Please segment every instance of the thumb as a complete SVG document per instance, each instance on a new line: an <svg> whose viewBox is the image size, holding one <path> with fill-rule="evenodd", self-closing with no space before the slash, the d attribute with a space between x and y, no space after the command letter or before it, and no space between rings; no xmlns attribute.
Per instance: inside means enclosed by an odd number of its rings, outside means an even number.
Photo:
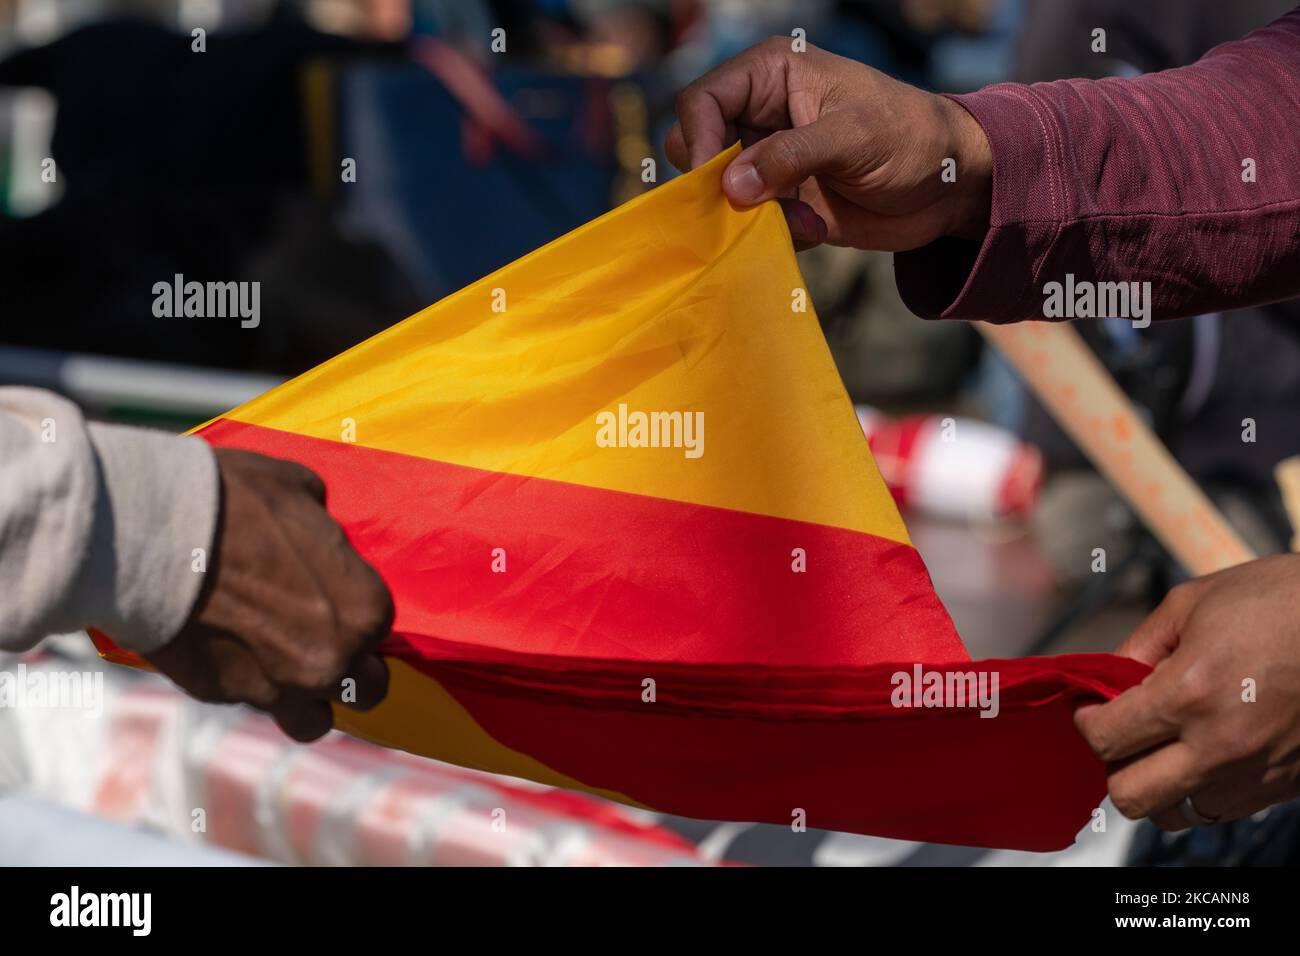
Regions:
<svg viewBox="0 0 1300 956"><path fill-rule="evenodd" d="M723 189L729 198L740 205L752 205L791 193L805 180L836 165L841 157L836 155L839 138L829 121L824 118L799 128L775 132L741 152L728 167L723 177Z"/></svg>
<svg viewBox="0 0 1300 956"><path fill-rule="evenodd" d="M1170 591L1159 606L1139 625L1116 651L1117 655L1137 659L1153 667L1172 654L1177 648L1188 618L1199 597L1199 588L1196 582L1190 582Z"/></svg>

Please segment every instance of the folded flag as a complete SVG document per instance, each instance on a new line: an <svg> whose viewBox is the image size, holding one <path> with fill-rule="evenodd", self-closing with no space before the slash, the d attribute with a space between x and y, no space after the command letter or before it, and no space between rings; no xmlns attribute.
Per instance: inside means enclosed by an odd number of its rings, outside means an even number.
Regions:
<svg viewBox="0 0 1300 956"><path fill-rule="evenodd" d="M394 593L395 632L382 647L393 677L387 700L367 714L337 707L337 726L361 738L457 764L583 790L655 810L702 818L773 822L947 843L1046 850L1067 846L1105 793L1105 772L1071 725L1077 705L1107 699L1144 678L1145 665L1107 655L971 662L879 475L820 331L777 204L737 210L722 197L719 177L733 151L599 218L198 430L210 443L300 461L325 479L330 511ZM129 660L104 640L101 651Z"/></svg>

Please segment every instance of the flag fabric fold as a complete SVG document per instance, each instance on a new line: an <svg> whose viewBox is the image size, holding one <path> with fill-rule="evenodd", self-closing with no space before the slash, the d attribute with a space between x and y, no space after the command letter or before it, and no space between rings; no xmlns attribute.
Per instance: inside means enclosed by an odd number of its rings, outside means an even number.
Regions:
<svg viewBox="0 0 1300 956"><path fill-rule="evenodd" d="M387 700L367 714L336 707L337 726L368 740L466 766L577 788L655 810L696 817L781 823L948 843L1044 850L1066 847L1105 793L1105 773L1071 725L1077 705L1109 699L1146 676L1145 665L1107 655L971 662L874 464L822 336L776 203L742 211L727 204L719 185L730 151L517 261L337 357L197 430L209 442L302 462L325 479L329 510L392 590L398 615L383 649L393 677ZM97 637L108 657L131 658Z"/></svg>

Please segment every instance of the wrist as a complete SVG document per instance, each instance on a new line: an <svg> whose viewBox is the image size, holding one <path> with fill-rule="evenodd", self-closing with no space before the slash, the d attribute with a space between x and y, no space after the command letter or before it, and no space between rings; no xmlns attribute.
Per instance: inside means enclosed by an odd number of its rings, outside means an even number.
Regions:
<svg viewBox="0 0 1300 956"><path fill-rule="evenodd" d="M955 188L950 200L948 235L981 242L989 228L992 198L993 163L991 147L987 136L978 121L956 100L940 96L948 132L949 156L956 158L956 175Z"/></svg>

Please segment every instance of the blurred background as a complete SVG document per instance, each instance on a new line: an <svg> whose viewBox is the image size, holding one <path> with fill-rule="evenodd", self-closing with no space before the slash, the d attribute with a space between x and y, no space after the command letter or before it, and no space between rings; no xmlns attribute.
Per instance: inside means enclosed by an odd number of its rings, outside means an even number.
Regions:
<svg viewBox="0 0 1300 956"><path fill-rule="evenodd" d="M933 90L961 92L999 81L1135 74L1182 65L1290 9L1291 0L802 0L0 0L0 382L59 389L97 417L183 430L297 374L675 174L661 153L677 91L711 66L766 36L803 28L809 42ZM188 702L152 678L108 670L105 719L0 709L0 862L211 862L488 864L699 863L838 865L1262 862L1296 852L1293 808L1172 840L1120 820L1061 855L992 852L754 825L677 820L399 755L337 736L311 749L288 744L258 715ZM1113 649L1182 573L974 330L961 324L920 322L897 299L890 256L823 248L799 256L836 362L938 590L975 658ZM1273 471L1300 450L1300 307L1288 303L1136 329L1126 320L1075 325L1178 458L1260 554L1287 550L1294 534ZM261 323L155 318L153 284L179 274L187 280L261 282ZM97 667L84 637L68 636L23 659L24 667ZM954 425L966 446L958 474L940 436ZM502 807L513 822L508 840L491 823ZM1255 420L1255 441L1242 443L1243 418ZM1093 29L1106 30L1106 51L1093 52ZM1106 574L1094 569L1097 546L1107 550Z"/></svg>

